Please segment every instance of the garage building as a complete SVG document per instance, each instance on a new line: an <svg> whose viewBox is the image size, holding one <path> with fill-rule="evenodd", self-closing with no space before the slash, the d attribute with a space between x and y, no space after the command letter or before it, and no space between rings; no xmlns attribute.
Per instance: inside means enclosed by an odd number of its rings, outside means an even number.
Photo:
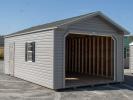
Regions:
<svg viewBox="0 0 133 100"><path fill-rule="evenodd" d="M124 60L123 53L123 36L129 34L128 31L117 24L109 18L102 13L98 11L99 12L95 12L79 16L58 21L46 24L33 27L14 33L5 36L5 73L37 84L53 89L59 89L73 87L90 85L117 82L121 82L124 80L123 65L124 67L123 58Z"/></svg>
<svg viewBox="0 0 133 100"><path fill-rule="evenodd" d="M133 43L132 41L129 45L129 68L132 74L133 72Z"/></svg>

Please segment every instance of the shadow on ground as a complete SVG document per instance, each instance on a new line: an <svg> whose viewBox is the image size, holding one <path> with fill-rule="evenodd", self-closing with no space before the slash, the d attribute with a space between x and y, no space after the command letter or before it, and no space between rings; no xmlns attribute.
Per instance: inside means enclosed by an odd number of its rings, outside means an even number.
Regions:
<svg viewBox="0 0 133 100"><path fill-rule="evenodd" d="M83 90L87 91L85 90L90 91L94 90L103 91L109 90L108 91L112 90L110 91L115 90L124 90L124 89L128 90L133 91L133 87L124 83L117 83L119 84L105 85L102 86L102 85L92 87L91 85L91 87L89 86L84 87L74 88L65 89L57 90L57 92L66 92L79 91L85 91Z"/></svg>

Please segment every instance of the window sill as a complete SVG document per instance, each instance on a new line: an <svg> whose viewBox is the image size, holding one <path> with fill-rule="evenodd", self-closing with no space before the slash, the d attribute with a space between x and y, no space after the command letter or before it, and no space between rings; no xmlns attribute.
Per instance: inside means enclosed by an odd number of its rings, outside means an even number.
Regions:
<svg viewBox="0 0 133 100"><path fill-rule="evenodd" d="M33 62L31 61L25 61L28 62Z"/></svg>

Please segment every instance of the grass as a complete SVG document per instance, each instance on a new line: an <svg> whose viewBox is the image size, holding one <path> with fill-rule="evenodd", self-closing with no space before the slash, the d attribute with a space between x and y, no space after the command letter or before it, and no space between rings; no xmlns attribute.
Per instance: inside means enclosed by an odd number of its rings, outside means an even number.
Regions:
<svg viewBox="0 0 133 100"><path fill-rule="evenodd" d="M0 48L0 60L4 59L4 48Z"/></svg>

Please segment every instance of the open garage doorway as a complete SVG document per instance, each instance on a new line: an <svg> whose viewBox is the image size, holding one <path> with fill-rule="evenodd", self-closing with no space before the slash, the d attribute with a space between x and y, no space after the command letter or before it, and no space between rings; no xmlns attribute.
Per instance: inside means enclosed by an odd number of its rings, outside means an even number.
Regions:
<svg viewBox="0 0 133 100"><path fill-rule="evenodd" d="M99 84L108 83L113 81L114 79L114 42L112 38L108 36L102 36L84 35L74 34L70 34L66 37L65 44L65 87L69 87L82 86Z"/></svg>

